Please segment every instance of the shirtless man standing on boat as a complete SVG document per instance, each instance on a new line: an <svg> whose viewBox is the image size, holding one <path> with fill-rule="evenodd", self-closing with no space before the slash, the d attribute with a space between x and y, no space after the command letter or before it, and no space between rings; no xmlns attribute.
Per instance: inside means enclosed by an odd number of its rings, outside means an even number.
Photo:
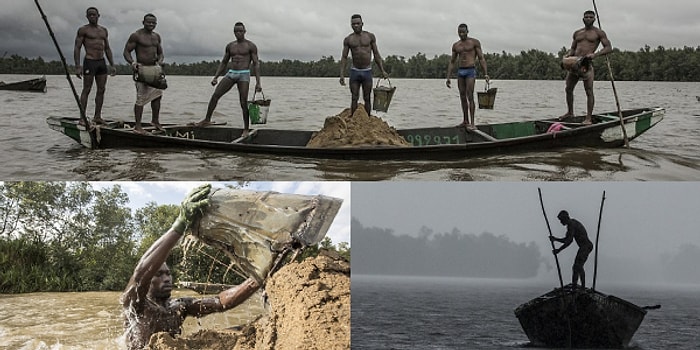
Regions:
<svg viewBox="0 0 700 350"><path fill-rule="evenodd" d="M565 56L562 64L564 68L568 70L566 77L566 95L567 113L558 118L561 120L573 116L574 89L579 80L583 80L587 99L587 111L585 119L583 123L588 125L592 123L592 115L594 107L594 94L593 90L594 72L591 62L596 57L612 52L612 46L604 31L594 26L596 16L594 11L589 10L584 12L583 21L584 27L573 32L573 41L570 49ZM601 43L603 47L599 52L595 52ZM570 69L576 67L578 69Z"/></svg>
<svg viewBox="0 0 700 350"><path fill-rule="evenodd" d="M354 31L344 39L340 65L340 77L339 81L341 86L345 86L345 81L344 77L347 66L348 53L352 54L352 64L350 69L349 78L351 97L351 114L353 114L357 108L360 89L361 87L364 103L364 108L369 116L371 109L371 102L370 98L373 84L372 79L372 55L377 66L381 71L383 79L389 77L383 66L383 61L378 50L375 34L363 30L363 22L360 14L355 14L351 16L351 27Z"/></svg>
<svg viewBox="0 0 700 350"><path fill-rule="evenodd" d="M455 67L457 67L458 86L463 117L463 122L457 127L466 127L469 129L475 129L475 116L474 89L477 72L476 71L475 62L478 58L487 84L490 80L487 71L487 67L486 60L484 59L480 41L475 38L468 37L468 26L463 23L458 26L457 32L460 40L454 43L452 47L452 55L448 65L446 77L446 86L451 89L451 82L450 78ZM471 122L469 116L469 115L471 115Z"/></svg>
<svg viewBox="0 0 700 350"><path fill-rule="evenodd" d="M203 185L193 190L181 204L179 215L170 229L154 243L140 259L126 288L120 299L123 309L125 333L125 339L128 349L142 349L147 345L152 334L159 332L168 332L172 337L181 334L181 326L187 316L200 317L211 313L224 311L241 304L259 289L260 285L255 279L250 278L238 286L221 292L216 297L199 299L190 297L171 299L171 293L173 286L170 270L165 262L170 252L187 229L209 203L208 196L211 190L211 185Z"/></svg>
<svg viewBox="0 0 700 350"><path fill-rule="evenodd" d="M80 103L84 113L86 112L88 97L94 81L97 87L95 99L95 109L93 123L98 124L104 123L101 115L106 85L108 71L111 76L116 76L116 68L114 67L113 56L108 39L108 32L106 28L98 24L98 20L100 16L98 9L94 7L89 7L86 11L86 17L89 23L78 28L74 46L74 60L76 71L76 76L83 81L83 87L80 99ZM80 62L81 47L85 47L85 55L82 66ZM109 70L105 60L105 55L109 63Z"/></svg>
<svg viewBox="0 0 700 350"><path fill-rule="evenodd" d="M561 238L550 236L550 241L554 241L563 243L558 249L554 249L552 253L557 254L566 248L575 240L579 248L573 266L572 283L572 287L576 287L578 279L580 277L582 289L585 289L585 276L584 265L589 255L593 249L593 244L589 239L585 227L577 220L569 217L568 211L562 210L557 216L563 226L567 226L567 231L565 237Z"/></svg>
<svg viewBox="0 0 700 350"><path fill-rule="evenodd" d="M148 12L143 19L143 27L130 35L124 48L123 55L127 63L130 64L134 73L138 72L140 66L161 66L164 59L161 37L158 33L154 32L157 22L156 16ZM159 122L159 117L160 107L163 90L150 86L144 82L136 81L137 98L134 106L135 122L134 133L147 134L145 130L141 127L141 122L144 106L150 102L152 113L152 124L157 130L162 130L162 126ZM134 50L136 54L136 60L133 59L131 53Z"/></svg>
<svg viewBox="0 0 700 350"><path fill-rule="evenodd" d="M250 84L251 66L255 74L256 79L255 92L261 92L260 69L257 46L252 41L245 39L246 28L243 23L237 22L234 26L234 33L236 40L226 44L224 56L210 84L217 87L210 99L205 119L195 124L197 126L206 126L211 124L211 118L220 98L229 91L235 85L237 85L239 94L239 100L243 115L244 130L241 136L244 137L248 135L249 131L249 124L250 120L248 106L249 82ZM218 78L224 74L224 78L218 83Z"/></svg>

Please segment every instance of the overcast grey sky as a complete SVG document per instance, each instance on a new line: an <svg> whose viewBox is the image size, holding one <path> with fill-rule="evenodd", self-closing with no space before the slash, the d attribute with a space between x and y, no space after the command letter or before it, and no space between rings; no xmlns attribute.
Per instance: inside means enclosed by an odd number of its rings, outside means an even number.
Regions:
<svg viewBox="0 0 700 350"><path fill-rule="evenodd" d="M422 225L430 228L436 233L451 232L454 227L463 233L478 235L486 231L498 235L504 235L515 242L536 242L544 257L553 264L547 229L538 198L537 187L541 188L551 228L555 236L562 237L566 230L555 217L559 210L566 209L572 217L581 221L587 229L591 240L595 239L602 192L607 191L600 233L600 254L610 257L607 261L624 262L626 269L655 264L663 254L675 254L680 246L689 243L700 247L700 182L615 182L537 183L491 182L487 183L399 182L367 183L355 182L352 186L353 207L352 214L365 227L390 228L395 234L416 236ZM575 245L563 255L563 271L568 274L576 249ZM608 263L604 271L623 268ZM642 275L649 271L641 270Z"/></svg>
<svg viewBox="0 0 700 350"><path fill-rule="evenodd" d="M366 29L376 34L382 56L395 55L410 57L421 51L429 57L450 53L451 44L458 39L456 32L457 24L464 22L470 26L470 35L481 40L484 51L490 53L510 52L515 53L532 48L554 53L570 45L573 31L582 26L582 13L593 8L591 0L502 0L477 2L440 0L389 0L377 1L297 0L293 1L271 0L243 1L209 0L123 0L119 1L93 0L49 1L40 1L67 59L72 65L72 47L77 28L86 22L85 9L95 5L101 12L100 23L108 28L116 62L122 63L122 51L129 34L142 26L141 22L145 13L152 12L158 17L157 32L162 34L166 63L221 59L225 44L233 39L232 24L240 20L246 24L248 31L247 37L258 45L262 60L273 61L282 59L317 60L324 56L340 57L343 37L351 32L350 17L353 13L362 14ZM597 0L597 4L603 27L615 47L626 50L636 51L645 45L671 47L698 46L700 0L671 0L663 3L650 0ZM32 57L41 56L49 60L59 58L33 1L3 0L0 9L0 54L4 53Z"/></svg>
<svg viewBox="0 0 700 350"><path fill-rule="evenodd" d="M292 182L281 181L277 182L252 182L244 189L263 191L272 191L283 193L314 195L320 194L343 199L343 203L327 234L335 244L342 242L350 242L350 182ZM179 182L175 181L161 182L135 182L91 182L92 186L97 189L120 185L123 191L129 195L130 207L135 209L144 207L149 202L155 202L160 205L173 204L178 205L191 190L204 182ZM214 188L223 188L227 182L211 183Z"/></svg>

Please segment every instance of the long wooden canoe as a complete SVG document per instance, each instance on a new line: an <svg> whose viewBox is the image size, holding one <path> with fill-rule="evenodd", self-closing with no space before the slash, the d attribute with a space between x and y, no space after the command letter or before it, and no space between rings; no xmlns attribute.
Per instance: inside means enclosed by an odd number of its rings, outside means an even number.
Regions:
<svg viewBox="0 0 700 350"><path fill-rule="evenodd" d="M561 130L557 132L547 132L551 125L559 121L555 118L531 121L479 125L475 131L460 127L434 127L396 130L413 146L409 147L391 146L377 146L318 148L305 147L315 131L285 130L261 128L252 131L249 137L241 137L242 129L223 125L203 127L188 125L164 125L165 131L159 134L145 135L133 133L133 122L119 121L110 121L95 128L96 143L92 142L86 127L79 124L79 119L70 117L48 117L47 122L51 128L63 133L88 148L142 148L146 147L215 149L243 153L282 155L315 158L356 159L412 159L431 160L462 159L485 154L499 154L533 150L544 150L568 147L619 147L625 144L617 112L594 115L592 125L582 125L583 116L571 117L561 123ZM628 109L622 112L626 132L629 140L634 139L661 121L666 111L661 108Z"/></svg>
<svg viewBox="0 0 700 350"><path fill-rule="evenodd" d="M0 90L12 90L21 91L42 92L46 92L46 80L45 76L41 76L43 77L17 82L9 83L0 82Z"/></svg>
<svg viewBox="0 0 700 350"><path fill-rule="evenodd" d="M589 289L583 289L572 290L571 285L567 285L562 288L557 288L552 291L521 305L515 310L515 314L532 345L536 347L575 348L623 348L627 346L643 320L647 312L645 309L620 298Z"/></svg>

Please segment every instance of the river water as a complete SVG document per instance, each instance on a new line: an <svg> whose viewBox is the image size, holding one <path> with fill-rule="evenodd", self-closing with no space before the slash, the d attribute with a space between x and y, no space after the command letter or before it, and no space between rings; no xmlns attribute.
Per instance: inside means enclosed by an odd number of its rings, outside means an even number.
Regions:
<svg viewBox="0 0 700 350"><path fill-rule="evenodd" d="M0 294L0 349L37 350L90 350L125 349L121 311L118 301L121 292L84 292L80 293L48 293ZM248 323L263 312L261 298L257 293L240 306L221 314L213 314L200 319L187 318L183 327L183 334L192 334L201 329L221 329ZM188 291L174 291L173 296L193 295Z"/></svg>
<svg viewBox="0 0 700 350"><path fill-rule="evenodd" d="M573 180L596 181L621 180L627 181L646 180L700 180L700 104L695 97L700 94L700 83L662 82L616 82L621 108L660 106L666 108L665 120L631 143L631 149L574 149L499 155L454 161L349 161L238 154L207 150L134 149L130 150L86 150L65 136L49 129L45 121L47 116L78 116L79 112L65 76L48 76L48 93L0 91L0 115L6 123L0 130L0 162L5 164L0 170L0 180L393 180L464 181ZM265 97L272 100L268 122L263 128L320 130L327 116L336 115L349 105L349 90L338 84L337 78L301 78L261 77ZM397 89L388 112L383 117L393 126L400 128L456 125L462 119L456 89L446 89L443 79L393 79L392 83ZM491 86L498 88L494 110L477 110L477 123L485 123L536 119L563 114L565 109L563 81L494 81ZM162 101L161 122L183 123L202 119L212 90L209 77L171 76ZM129 75L109 78L103 112L105 118L132 120L135 90ZM242 125L236 90L232 90L220 102L213 119L235 126ZM596 112L617 110L610 82L600 81L595 84ZM575 112L580 115L585 110L585 95L582 86L577 86ZM25 75L0 75L0 80L8 82L34 77ZM88 118L93 114L94 90L88 105ZM144 113L144 121L151 120L148 106ZM477 81L477 89L483 89L483 81ZM78 90L81 82L74 78Z"/></svg>
<svg viewBox="0 0 700 350"><path fill-rule="evenodd" d="M352 349L359 350L390 349L398 350L421 349L451 350L464 349L500 350L507 349L539 349L531 346L514 313L514 309L519 305L552 290L554 286L533 280L517 280L353 275L352 280L353 305L352 310ZM700 310L699 286L687 285L614 285L599 291L622 298L640 306L661 305L661 309L649 310L644 320L632 339L629 348L639 350L698 349L700 345L700 320L697 315Z"/></svg>

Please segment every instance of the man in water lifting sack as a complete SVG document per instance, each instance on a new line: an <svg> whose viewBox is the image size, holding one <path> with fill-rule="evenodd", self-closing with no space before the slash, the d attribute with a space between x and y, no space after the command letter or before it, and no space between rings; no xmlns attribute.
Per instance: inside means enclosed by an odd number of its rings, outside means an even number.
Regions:
<svg viewBox="0 0 700 350"><path fill-rule="evenodd" d="M143 22L143 27L130 35L123 51L123 55L127 63L130 64L135 74L148 75L151 80L151 85L144 81L136 81L137 98L134 106L135 122L134 133L146 134L146 132L142 127L141 122L144 106L150 102L152 113L152 124L158 130L162 130L162 126L159 122L160 105L164 86L160 88L153 86L157 79L162 74L161 66L164 59L161 37L158 33L154 32L157 22L156 16L150 13L144 16ZM135 51L136 55L136 60L132 59L131 51Z"/></svg>
<svg viewBox="0 0 700 350"><path fill-rule="evenodd" d="M123 307L125 332L125 339L128 349L142 349L147 345L152 334L159 332L168 332L172 337L180 334L184 319L188 316L200 317L211 313L225 311L241 304L261 287L254 278L249 278L240 285L219 293L217 297L196 299L191 297L171 299L171 292L173 288L170 270L165 261L171 251L188 227L201 216L202 211L209 205L209 196L212 185L203 185L193 190L181 204L179 215L170 229L149 248L139 261L120 300Z"/></svg>
<svg viewBox="0 0 700 350"><path fill-rule="evenodd" d="M591 124L594 105L594 95L593 91L594 73L592 64L592 60L598 56L607 54L612 52L612 47L605 32L593 25L596 17L594 12L589 10L584 13L583 21L584 27L573 32L573 41L570 49L562 60L562 68L567 69L566 82L566 95L567 113L558 118L561 120L573 116L574 89L579 80L583 80L585 90L587 97L587 112L583 124ZM604 47L598 52L595 51L601 43Z"/></svg>

